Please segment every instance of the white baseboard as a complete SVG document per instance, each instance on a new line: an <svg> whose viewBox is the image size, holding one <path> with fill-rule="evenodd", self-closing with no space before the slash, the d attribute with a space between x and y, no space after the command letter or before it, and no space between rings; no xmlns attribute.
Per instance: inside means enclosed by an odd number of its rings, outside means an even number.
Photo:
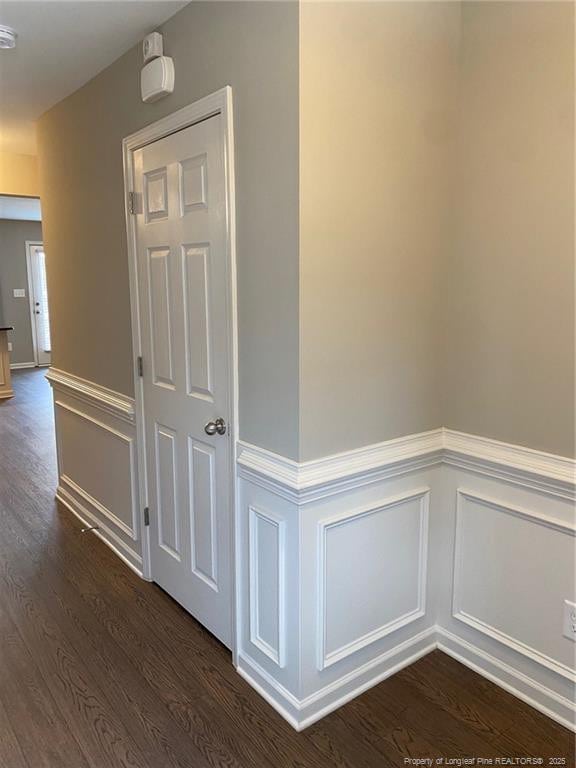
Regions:
<svg viewBox="0 0 576 768"><path fill-rule="evenodd" d="M107 526L103 525L102 521L94 515L60 484L55 495L57 500L77 517L86 527L91 526L97 526L92 532L101 540L127 565L139 576L143 578L142 566L142 562L138 555L125 549L120 539Z"/></svg>
<svg viewBox="0 0 576 768"><path fill-rule="evenodd" d="M439 626L434 626L417 635L303 700L298 699L275 680L253 660L240 654L236 671L296 730L301 731L434 650L440 650L568 729L576 732L576 705L570 701L480 649Z"/></svg>
<svg viewBox="0 0 576 768"><path fill-rule="evenodd" d="M437 627L437 648L549 717L572 731L576 731L576 706L574 702L560 695L477 647L441 627Z"/></svg>
<svg viewBox="0 0 576 768"><path fill-rule="evenodd" d="M37 367L35 362L25 362L23 363L11 363L10 366L10 370L28 369Z"/></svg>
<svg viewBox="0 0 576 768"><path fill-rule="evenodd" d="M300 700L288 691L252 659L239 654L237 670L241 676L265 698L297 731L301 731L397 672L413 663L436 648L436 628L432 627L418 634L342 677L311 695Z"/></svg>

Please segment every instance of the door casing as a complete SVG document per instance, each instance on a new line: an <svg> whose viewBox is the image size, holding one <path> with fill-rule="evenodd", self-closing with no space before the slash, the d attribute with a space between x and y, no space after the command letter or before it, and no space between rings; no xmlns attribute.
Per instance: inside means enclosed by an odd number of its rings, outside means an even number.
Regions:
<svg viewBox="0 0 576 768"><path fill-rule="evenodd" d="M230 518L233 526L230 532L232 573L232 612L233 658L235 663L238 632L236 606L238 602L237 553L238 529L237 512L238 486L236 476L236 448L238 432L238 345L235 202L233 112L231 86L227 86L135 132L123 140L123 153L126 225L128 250L133 353L136 435L138 463L140 522L142 549L142 574L144 579L152 581L149 527L144 526L144 510L148 505L148 488L145 443L143 382L138 371L137 358L142 355L141 311L137 275L137 241L135 216L130 211L130 194L134 188L134 171L133 154L136 150L178 131L189 127L217 114L221 115L221 127L225 158L226 220L226 256L228 273L229 309L228 347L230 356L230 379L228 383L232 410L230 422L230 463L231 503Z"/></svg>

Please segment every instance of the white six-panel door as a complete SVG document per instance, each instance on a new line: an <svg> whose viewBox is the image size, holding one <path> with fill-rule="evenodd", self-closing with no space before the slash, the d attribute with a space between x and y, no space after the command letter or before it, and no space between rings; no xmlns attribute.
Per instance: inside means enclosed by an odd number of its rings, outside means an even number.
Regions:
<svg viewBox="0 0 576 768"><path fill-rule="evenodd" d="M226 242L226 198L225 153L219 114L134 151L134 182L138 207L136 217L137 274L142 336L144 420L150 518L151 578L168 592L229 648L232 641L231 495L230 426L232 400L230 391L229 294Z"/></svg>

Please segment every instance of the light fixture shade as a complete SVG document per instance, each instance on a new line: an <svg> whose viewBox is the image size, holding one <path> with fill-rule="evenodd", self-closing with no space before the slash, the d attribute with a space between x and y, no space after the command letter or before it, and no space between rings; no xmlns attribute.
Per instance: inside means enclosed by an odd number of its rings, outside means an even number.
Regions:
<svg viewBox="0 0 576 768"><path fill-rule="evenodd" d="M0 25L0 49L12 49L16 47L16 40L17 36L15 31L9 27L4 25Z"/></svg>

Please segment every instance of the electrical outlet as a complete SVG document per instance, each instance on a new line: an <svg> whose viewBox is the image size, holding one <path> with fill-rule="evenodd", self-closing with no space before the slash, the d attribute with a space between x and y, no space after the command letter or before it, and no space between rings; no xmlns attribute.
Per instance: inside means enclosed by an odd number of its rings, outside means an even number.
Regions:
<svg viewBox="0 0 576 768"><path fill-rule="evenodd" d="M15 289L14 288L13 293L14 298L25 298L26 294L25 289Z"/></svg>
<svg viewBox="0 0 576 768"><path fill-rule="evenodd" d="M563 635L569 639L576 641L576 604L568 600L564 600L564 607Z"/></svg>
<svg viewBox="0 0 576 768"><path fill-rule="evenodd" d="M8 351L11 352L13 351L13 346L12 342L8 342Z"/></svg>

